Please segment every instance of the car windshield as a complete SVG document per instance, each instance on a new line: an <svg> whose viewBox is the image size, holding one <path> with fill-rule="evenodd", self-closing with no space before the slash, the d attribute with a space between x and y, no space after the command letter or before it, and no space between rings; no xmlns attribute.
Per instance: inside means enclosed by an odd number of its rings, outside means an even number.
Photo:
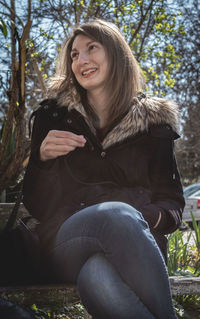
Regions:
<svg viewBox="0 0 200 319"><path fill-rule="evenodd" d="M200 192L200 185L191 185L187 187L184 189L184 196L187 197L188 197L195 193L199 190Z"/></svg>
<svg viewBox="0 0 200 319"><path fill-rule="evenodd" d="M196 192L191 194L191 196L198 197L200 197L200 190L199 190Z"/></svg>

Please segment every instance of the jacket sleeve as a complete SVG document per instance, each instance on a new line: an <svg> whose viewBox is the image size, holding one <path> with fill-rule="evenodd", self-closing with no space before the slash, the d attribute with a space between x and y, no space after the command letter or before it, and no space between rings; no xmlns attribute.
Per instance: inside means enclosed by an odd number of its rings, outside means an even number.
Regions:
<svg viewBox="0 0 200 319"><path fill-rule="evenodd" d="M58 181L56 174L56 160L50 160L46 162L40 161L39 156L40 145L48 133L52 129L56 129L53 124L53 123L48 117L48 113L43 104L38 110L34 112L34 120L32 132L31 143L31 152L28 165L25 173L23 185L23 202L25 206L31 215L39 220L45 219L45 212L52 210L55 204L57 203L53 203L55 196L53 196L53 190L55 190L56 185ZM51 202L51 207L49 207Z"/></svg>
<svg viewBox="0 0 200 319"><path fill-rule="evenodd" d="M174 139L179 138L178 134L173 131L169 125L161 125L163 126L151 128L150 133L154 142L153 156L151 160L149 169L152 194L152 202L141 209L142 214L149 224L150 228L151 228L158 232L165 234L175 231L181 223L183 209L185 204L182 187L174 153Z"/></svg>

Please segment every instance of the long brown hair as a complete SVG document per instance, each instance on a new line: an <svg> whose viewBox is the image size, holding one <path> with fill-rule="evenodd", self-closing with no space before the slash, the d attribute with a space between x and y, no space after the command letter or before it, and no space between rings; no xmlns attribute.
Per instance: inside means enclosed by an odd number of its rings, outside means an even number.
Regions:
<svg viewBox="0 0 200 319"><path fill-rule="evenodd" d="M109 97L107 105L109 112L107 127L114 121L128 111L131 106L133 99L139 91L141 91L144 85L144 78L140 68L130 48L117 27L112 23L99 19L85 23L73 29L71 36L65 41L61 49L58 59L55 76L50 80L50 89L54 91L55 93L60 95L69 90L74 91L74 89L79 96L83 104L87 104L87 98L86 91L77 81L72 71L71 66L72 62L71 55L71 51L74 39L77 35L82 34L87 36L103 45L107 53L109 65L108 76L106 83L106 88L109 93Z"/></svg>

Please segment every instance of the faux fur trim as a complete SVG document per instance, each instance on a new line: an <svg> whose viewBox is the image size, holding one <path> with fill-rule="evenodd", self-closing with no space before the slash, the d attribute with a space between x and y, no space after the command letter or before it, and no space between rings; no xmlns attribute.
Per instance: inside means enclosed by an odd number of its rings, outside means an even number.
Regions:
<svg viewBox="0 0 200 319"><path fill-rule="evenodd" d="M110 131L104 139L102 144L103 148L107 148L116 142L121 141L130 136L136 135L137 133L147 131L151 125L162 124L169 124L174 131L178 132L179 122L179 113L177 104L175 102L154 97L155 98L150 98L146 97L141 99L135 98L132 107L128 113L119 124Z"/></svg>
<svg viewBox="0 0 200 319"><path fill-rule="evenodd" d="M136 135L137 133L147 131L151 125L162 124L169 124L176 133L179 129L179 114L178 105L173 101L155 97L148 97L144 95L142 97L138 97L134 98L133 104L126 116L122 119L120 123L113 128L106 136L102 143L103 149L106 149L112 145L121 141L125 139L130 136ZM70 94L65 94L60 97L58 101L59 105L66 106L69 110L75 109L82 114L89 126L92 132L95 134L95 129L92 124L89 120L83 106L77 96Z"/></svg>
<svg viewBox="0 0 200 319"><path fill-rule="evenodd" d="M61 94L58 98L58 105L67 107L69 111L73 110L74 109L81 113L87 123L94 135L96 135L96 131L92 123L89 119L85 110L81 102L80 103L80 98L77 94L75 90L70 92L65 92Z"/></svg>

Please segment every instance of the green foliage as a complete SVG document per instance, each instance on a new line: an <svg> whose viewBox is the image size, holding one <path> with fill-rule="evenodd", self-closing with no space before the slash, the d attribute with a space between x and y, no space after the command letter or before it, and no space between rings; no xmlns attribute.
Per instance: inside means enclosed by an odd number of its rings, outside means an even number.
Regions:
<svg viewBox="0 0 200 319"><path fill-rule="evenodd" d="M83 319L84 317L84 308L82 304L78 303L77 304L69 306L64 306L64 307L52 312L48 307L42 308L44 309L39 308L34 304L30 309L34 311L35 317L37 319L79 319Z"/></svg>
<svg viewBox="0 0 200 319"><path fill-rule="evenodd" d="M189 242L191 238L192 234L192 232L186 235L186 239L183 238L184 234L184 233L179 230L178 230L172 234L170 234L168 238L169 242L168 247L168 269L169 275L181 275L190 276L194 275L195 271L196 270L192 268L190 264L190 255Z"/></svg>
<svg viewBox="0 0 200 319"><path fill-rule="evenodd" d="M195 234L195 239L194 237L196 248L199 254L200 254L200 222L197 223L192 212L191 211L192 223Z"/></svg>
<svg viewBox="0 0 200 319"><path fill-rule="evenodd" d="M0 20L0 29L2 32L5 38L7 37L7 27L5 22L1 19Z"/></svg>
<svg viewBox="0 0 200 319"><path fill-rule="evenodd" d="M193 232L191 231L185 233L179 230L169 235L168 238L169 243L168 244L168 265L167 263L169 275L199 276L200 274L200 254L197 248L196 244L200 245L197 239L194 244L194 239Z"/></svg>
<svg viewBox="0 0 200 319"><path fill-rule="evenodd" d="M176 296L173 300L174 305L178 318L191 319L199 319L199 310L198 312L200 300L200 296L189 295L185 295L183 296Z"/></svg>
<svg viewBox="0 0 200 319"><path fill-rule="evenodd" d="M199 226L192 215L193 221L193 228L196 229L195 233L191 230L186 232L182 232L179 230L168 236L168 265L167 263L169 275L194 276L200 276L200 253L198 249L200 241L199 234ZM185 295L181 296L177 296L173 298L174 305L178 316L178 318L192 319L198 319L197 309L199 308L200 296L192 295Z"/></svg>

